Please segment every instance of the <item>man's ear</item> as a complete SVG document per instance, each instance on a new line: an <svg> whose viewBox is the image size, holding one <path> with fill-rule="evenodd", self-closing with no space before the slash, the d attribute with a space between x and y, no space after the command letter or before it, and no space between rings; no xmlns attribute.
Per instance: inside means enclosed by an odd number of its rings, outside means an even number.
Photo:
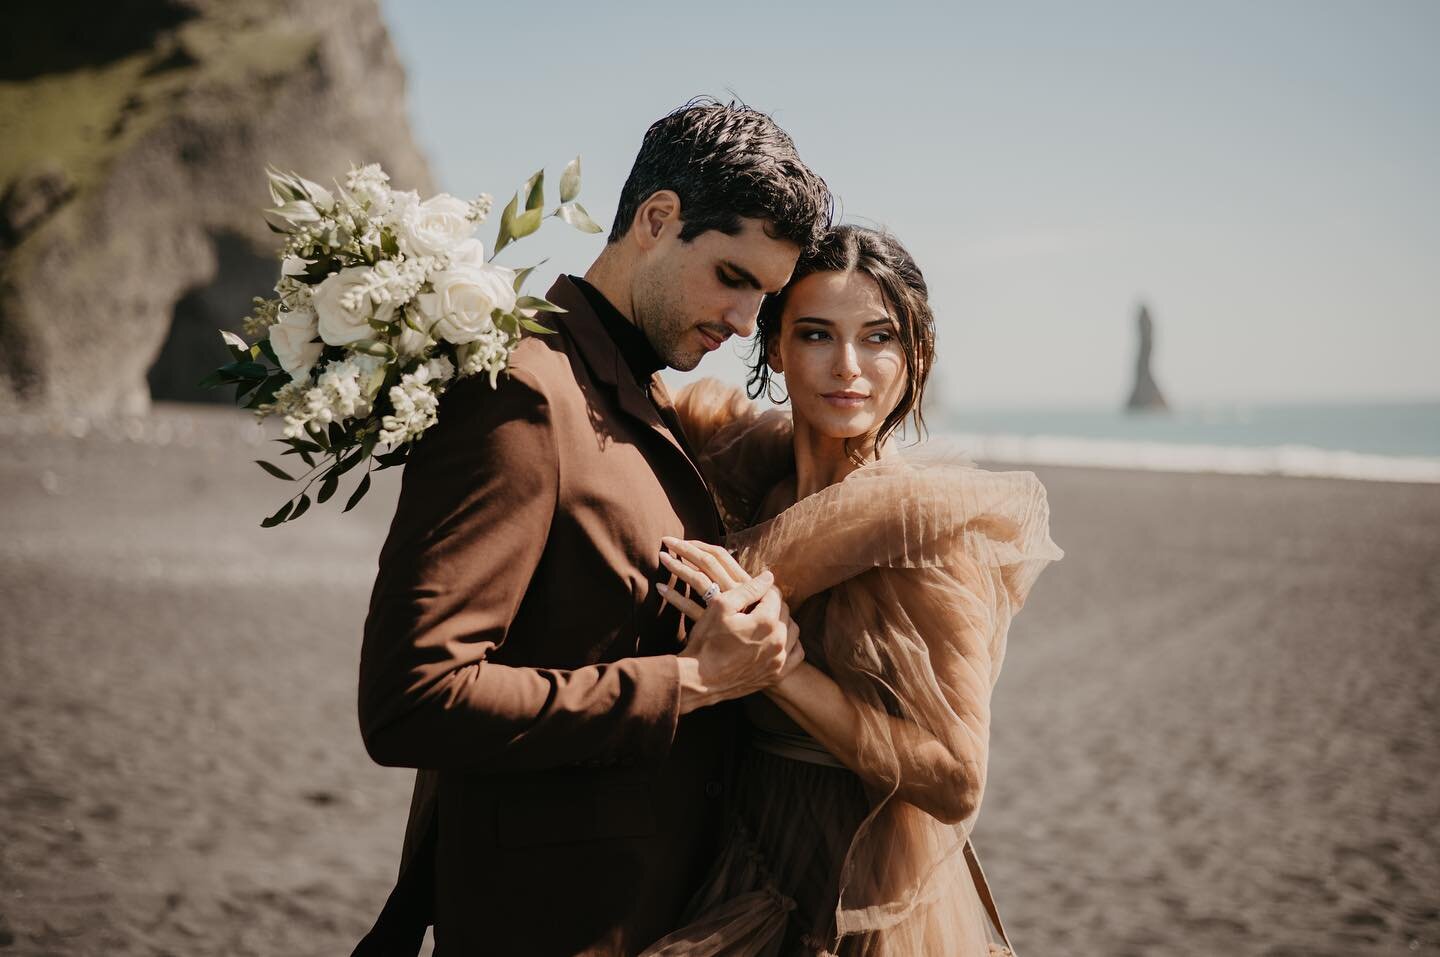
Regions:
<svg viewBox="0 0 1440 957"><path fill-rule="evenodd" d="M681 199L673 190L658 190L642 202L638 208L630 230L641 249L647 251L657 245L667 234L678 236L683 224L681 217Z"/></svg>

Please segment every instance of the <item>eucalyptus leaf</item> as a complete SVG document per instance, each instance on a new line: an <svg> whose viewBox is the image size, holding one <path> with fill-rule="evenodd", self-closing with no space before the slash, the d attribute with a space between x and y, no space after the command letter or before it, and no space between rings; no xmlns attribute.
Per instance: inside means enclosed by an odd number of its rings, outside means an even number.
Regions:
<svg viewBox="0 0 1440 957"><path fill-rule="evenodd" d="M517 270L513 285L514 290L518 293L527 279L533 271L546 262L548 262L548 258L534 265Z"/></svg>
<svg viewBox="0 0 1440 957"><path fill-rule="evenodd" d="M261 526L267 528L274 527L284 522L294 507L294 503L287 501L276 513L261 522Z"/></svg>
<svg viewBox="0 0 1440 957"><path fill-rule="evenodd" d="M302 493L293 511L288 517L287 521L293 521L298 518L310 507L311 501L307 495Z"/></svg>
<svg viewBox="0 0 1440 957"><path fill-rule="evenodd" d="M272 463L262 460L255 460L256 464L268 473L275 477L288 481L294 481L293 477Z"/></svg>
<svg viewBox="0 0 1440 957"><path fill-rule="evenodd" d="M375 460L380 468L385 468L403 465L407 458L411 447L408 443L388 452L375 456Z"/></svg>
<svg viewBox="0 0 1440 957"><path fill-rule="evenodd" d="M521 326L532 333L546 335L554 334L556 330L551 329L531 319L523 317L519 317L518 321Z"/></svg>
<svg viewBox="0 0 1440 957"><path fill-rule="evenodd" d="M543 210L539 208L530 209L516 217L512 230L512 234L515 240L523 238L538 230L543 220Z"/></svg>
<svg viewBox="0 0 1440 957"><path fill-rule="evenodd" d="M578 230L588 233L599 233L603 231L601 226L596 223L580 203L575 202L558 207L554 214Z"/></svg>
<svg viewBox="0 0 1440 957"><path fill-rule="evenodd" d="M334 468L330 473L331 477L337 478L350 470L362 461L367 457L363 452L363 450L359 450L342 459L339 465Z"/></svg>
<svg viewBox="0 0 1440 957"><path fill-rule="evenodd" d="M324 479L317 497L317 501L322 504L328 501L334 494L338 486L338 478L332 474Z"/></svg>
<svg viewBox="0 0 1440 957"><path fill-rule="evenodd" d="M527 196L525 207L527 211L541 208L544 204L543 194L544 186L544 172L543 168L532 175L526 182L520 191Z"/></svg>
<svg viewBox="0 0 1440 957"><path fill-rule="evenodd" d="M535 309L540 311L564 314L567 310L541 297L527 295L517 298L516 309Z"/></svg>
<svg viewBox="0 0 1440 957"><path fill-rule="evenodd" d="M517 193L505 207L502 212L492 255L498 253L514 240L513 231L515 216L519 198Z"/></svg>
<svg viewBox="0 0 1440 957"><path fill-rule="evenodd" d="M354 508L361 500L370 489L371 481L370 474L367 472L362 478L356 488L347 501L346 505L342 511L347 512Z"/></svg>
<svg viewBox="0 0 1440 957"><path fill-rule="evenodd" d="M575 199L579 192L581 181L581 160L579 155L564 168L560 183L560 203L568 203Z"/></svg>

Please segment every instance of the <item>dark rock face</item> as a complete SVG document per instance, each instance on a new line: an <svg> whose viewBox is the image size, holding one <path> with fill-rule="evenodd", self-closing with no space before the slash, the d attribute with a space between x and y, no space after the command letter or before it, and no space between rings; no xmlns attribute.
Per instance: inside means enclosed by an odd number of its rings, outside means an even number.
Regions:
<svg viewBox="0 0 1440 957"><path fill-rule="evenodd" d="M278 244L260 215L269 202L263 169L269 163L326 183L355 164L381 162L399 187L433 191L427 164L413 140L405 111L405 77L374 0L125 0L125 30L76 47L57 7L27 6L29 47L6 76L20 81L0 87L0 140L9 144L0 159L0 412L17 409L99 415L144 410L151 398L228 400L228 395L197 392L192 385L225 359L216 328L238 329L253 296L266 294L279 269L272 256Z"/></svg>
<svg viewBox="0 0 1440 957"><path fill-rule="evenodd" d="M1146 307L1141 305L1137 318L1139 341L1135 381L1125 408L1129 411L1168 411L1168 406L1152 374L1151 363L1154 337L1153 323Z"/></svg>

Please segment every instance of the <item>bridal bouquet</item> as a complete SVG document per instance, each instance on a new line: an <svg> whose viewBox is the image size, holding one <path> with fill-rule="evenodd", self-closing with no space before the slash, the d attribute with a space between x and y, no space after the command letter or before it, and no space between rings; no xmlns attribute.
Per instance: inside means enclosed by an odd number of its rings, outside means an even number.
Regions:
<svg viewBox="0 0 1440 957"><path fill-rule="evenodd" d="M492 262L495 253L537 230L545 217L544 170L535 173L504 208L490 258L474 234L491 210L488 194L468 202L445 193L423 200L414 191L395 190L378 164L354 168L334 192L292 173L268 169L270 194L277 206L265 216L272 230L285 236L274 298L258 298L243 328L248 339L222 331L233 360L204 380L210 387L235 384L237 401L260 417L279 416L284 423L282 443L309 469L297 477L273 462L256 461L271 476L303 483L296 494L261 524L268 528L300 517L311 505L310 489L321 504L333 496L344 473L364 464L365 472L344 507L351 510L369 490L371 471L403 464L412 443L437 422L438 398L454 380L484 373L493 387L524 332L550 333L535 317L564 311L540 297L520 294L532 267L516 270ZM559 205L548 214L592 234L601 231L578 202L579 157L563 170Z"/></svg>

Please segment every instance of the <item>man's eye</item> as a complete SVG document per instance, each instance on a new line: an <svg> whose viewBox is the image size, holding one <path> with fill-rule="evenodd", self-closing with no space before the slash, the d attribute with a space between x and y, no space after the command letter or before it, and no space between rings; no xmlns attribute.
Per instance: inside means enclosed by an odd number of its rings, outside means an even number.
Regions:
<svg viewBox="0 0 1440 957"><path fill-rule="evenodd" d="M722 270L717 269L716 273L719 280L722 284L729 288L740 288L744 285L744 281L738 277L729 275Z"/></svg>
<svg viewBox="0 0 1440 957"><path fill-rule="evenodd" d="M823 330L816 329L802 331L800 334L802 341L808 341L812 342L821 340L828 337L828 333Z"/></svg>

